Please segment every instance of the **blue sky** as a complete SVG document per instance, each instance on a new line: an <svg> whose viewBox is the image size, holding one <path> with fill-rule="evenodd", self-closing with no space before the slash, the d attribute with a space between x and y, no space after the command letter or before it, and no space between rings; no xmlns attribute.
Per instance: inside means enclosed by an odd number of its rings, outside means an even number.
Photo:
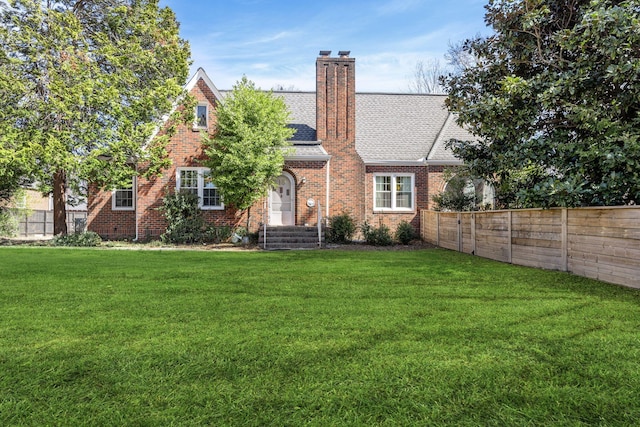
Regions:
<svg viewBox="0 0 640 427"><path fill-rule="evenodd" d="M189 41L192 49L192 74L201 66L219 89L230 89L244 74L262 89L269 89L277 85L303 90L315 90L315 60L320 50L331 50L335 56L339 50L351 50L351 57L356 58L356 89L360 92L406 92L417 62L438 59L443 66L446 62L444 56L449 44L480 34L490 34L484 22L484 0L378 0L366 1L344 0L304 1L283 0L279 1L257 0L214 1L200 0L160 0L160 5L173 9L181 26L181 36Z"/></svg>

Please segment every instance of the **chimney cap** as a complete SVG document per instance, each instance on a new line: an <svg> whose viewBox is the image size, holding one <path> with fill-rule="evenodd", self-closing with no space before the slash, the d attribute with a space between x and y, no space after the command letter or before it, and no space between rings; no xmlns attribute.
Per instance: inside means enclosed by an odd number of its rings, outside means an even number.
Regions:
<svg viewBox="0 0 640 427"><path fill-rule="evenodd" d="M319 53L319 55L323 57L327 57L330 56L331 52L330 50L321 50Z"/></svg>
<svg viewBox="0 0 640 427"><path fill-rule="evenodd" d="M338 53L340 57L349 57L350 53L350 51L339 51L339 53Z"/></svg>

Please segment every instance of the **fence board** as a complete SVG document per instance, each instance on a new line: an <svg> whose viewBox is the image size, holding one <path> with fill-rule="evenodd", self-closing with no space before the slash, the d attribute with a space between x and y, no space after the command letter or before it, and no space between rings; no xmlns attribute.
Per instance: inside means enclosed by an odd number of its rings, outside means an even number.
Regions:
<svg viewBox="0 0 640 427"><path fill-rule="evenodd" d="M486 246L476 246L476 255L482 257L492 259L498 261L504 262L508 262L509 258L506 248Z"/></svg>
<svg viewBox="0 0 640 427"><path fill-rule="evenodd" d="M519 265L549 269L559 270L563 270L563 262L559 248L555 251L542 247L521 246L513 244L512 263Z"/></svg>
<svg viewBox="0 0 640 427"><path fill-rule="evenodd" d="M583 222L586 220L597 220L602 218L606 220L617 219L631 219L640 220L640 210L635 206L623 206L621 207L601 207L581 208L571 209L572 212L571 219L578 222Z"/></svg>
<svg viewBox="0 0 640 427"><path fill-rule="evenodd" d="M617 248L628 248L632 249L636 248L640 248L640 242L635 239L628 239L617 237L612 237L596 235L573 234L569 233L568 238L569 243L573 248L577 248L583 245L590 245L602 248L608 248L612 249Z"/></svg>
<svg viewBox="0 0 640 427"><path fill-rule="evenodd" d="M611 266L593 262L588 260L571 260L570 258L569 263L572 273L581 276L609 282L636 288L640 288L640 276L638 276L636 269L631 269Z"/></svg>

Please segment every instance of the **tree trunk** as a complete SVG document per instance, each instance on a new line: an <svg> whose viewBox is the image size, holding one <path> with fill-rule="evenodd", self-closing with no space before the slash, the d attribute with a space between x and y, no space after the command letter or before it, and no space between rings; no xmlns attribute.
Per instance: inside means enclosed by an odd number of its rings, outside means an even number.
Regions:
<svg viewBox="0 0 640 427"><path fill-rule="evenodd" d="M66 219L66 174L64 170L59 170L54 173L53 186L53 200L54 222L54 235L65 235L68 233Z"/></svg>

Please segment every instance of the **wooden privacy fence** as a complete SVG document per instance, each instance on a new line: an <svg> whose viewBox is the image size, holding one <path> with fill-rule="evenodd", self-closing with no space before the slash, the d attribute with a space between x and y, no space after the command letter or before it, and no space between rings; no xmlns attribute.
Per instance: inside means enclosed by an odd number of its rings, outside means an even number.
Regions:
<svg viewBox="0 0 640 427"><path fill-rule="evenodd" d="M438 212L425 210L421 212L421 237L426 241L441 247L513 264L571 272L578 275L636 288L640 288L640 207L598 207L567 209L537 209L473 212Z"/></svg>

